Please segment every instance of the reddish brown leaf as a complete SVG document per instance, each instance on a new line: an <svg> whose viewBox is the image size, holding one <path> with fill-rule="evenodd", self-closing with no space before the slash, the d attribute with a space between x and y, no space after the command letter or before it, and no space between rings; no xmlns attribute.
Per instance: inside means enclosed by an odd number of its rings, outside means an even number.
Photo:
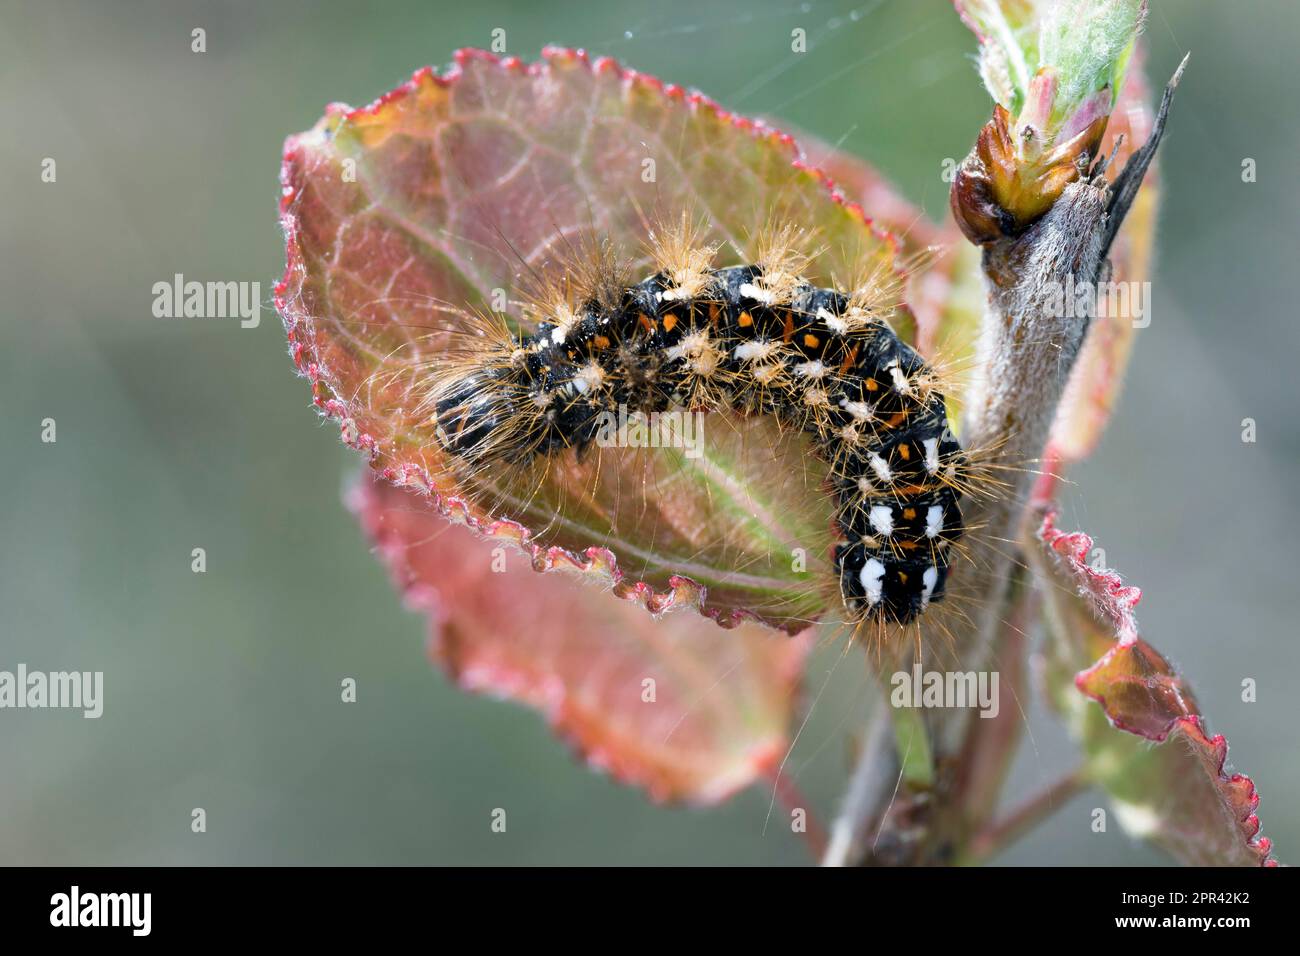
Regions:
<svg viewBox="0 0 1300 956"><path fill-rule="evenodd" d="M276 296L297 368L311 381L316 405L340 423L344 440L369 454L372 467L395 483L431 494L439 511L482 532L518 541L539 568L578 567L655 608L693 604L728 625L749 615L796 633L837 602L827 564L833 501L820 488L824 473L798 436L784 435L765 418L713 421L702 459L606 448L582 461L560 460L543 478L511 472L454 481L442 466L432 428L419 402L428 371L469 308L486 308L495 288L516 299L528 274L555 276L564 270L563 253L588 235L601 238L643 267L648 224L686 212L706 218L709 238L724 241L733 262L751 255L754 235L770 220L815 228L820 249L810 268L816 280L845 282L871 263L889 267L894 243L837 194L826 177L804 164L790 138L724 111L703 97L573 51L548 50L537 65L463 50L446 77L422 69L410 81L362 110L332 105L319 125L285 143L282 209L288 262ZM647 158L656 161L653 183L644 179Z"/></svg>
<svg viewBox="0 0 1300 956"><path fill-rule="evenodd" d="M1093 568L1088 562L1093 540L1083 532L1065 533L1055 528L1055 514L1048 512L1038 533L1047 557L1041 564L1048 577L1045 593L1054 637L1048 652L1052 695L1083 744L1089 775L1111 793L1119 817L1128 829L1158 844L1186 863L1205 865L1269 865L1270 840L1258 836L1257 793L1249 776L1226 773L1227 744L1224 736L1207 736L1200 710L1182 678L1165 659L1139 636L1133 611L1141 591L1125 584L1113 570ZM1101 708L1076 706L1078 691L1097 702Z"/></svg>
<svg viewBox="0 0 1300 956"><path fill-rule="evenodd" d="M411 606L429 615L431 655L463 689L511 698L538 709L591 763L621 781L643 787L656 799L714 803L773 770L784 755L803 663L812 635L791 638L751 623L727 632L691 613L672 613L657 620L629 602L611 600L599 590L568 575L542 577L532 572L525 559L444 520L427 497L367 477L353 490L352 505ZM654 701L646 702L646 680L654 680Z"/></svg>

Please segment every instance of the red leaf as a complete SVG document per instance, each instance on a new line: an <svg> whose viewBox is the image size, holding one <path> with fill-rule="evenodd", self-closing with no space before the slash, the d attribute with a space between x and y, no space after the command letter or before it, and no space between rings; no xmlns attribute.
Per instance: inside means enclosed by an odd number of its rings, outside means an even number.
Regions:
<svg viewBox="0 0 1300 956"><path fill-rule="evenodd" d="M565 242L590 233L643 266L648 216L674 219L682 209L707 215L708 238L726 241L734 256L750 255L754 235L772 218L817 230L819 248L810 273L824 281L844 281L867 264L892 264L895 244L838 194L824 175L801 162L794 142L771 128L727 113L705 98L581 53L551 49L534 65L464 50L447 76L421 69L410 81L362 110L333 105L316 128L287 140L282 174L287 266L276 296L297 368L311 381L316 406L339 422L345 442L368 453L372 467L396 484L432 494L437 510L488 535L505 536L530 550L539 568L577 567L655 609L692 603L727 625L751 616L796 633L837 602L828 582L833 499L821 489L825 469L806 453L806 443L762 417L714 423L703 460L604 448L580 461L560 461L533 487L511 472L455 481L442 467L432 426L419 401L428 366L463 324L462 310L487 307L495 288L517 297L522 275L557 275ZM652 183L641 176L647 157L658 163Z"/></svg>
<svg viewBox="0 0 1300 956"><path fill-rule="evenodd" d="M1165 658L1140 637L1133 612L1141 591L1125 584L1114 571L1090 567L1087 559L1093 547L1092 539L1082 532L1066 533L1055 528L1055 513L1048 512L1038 534L1049 555L1047 596L1057 637L1051 652L1058 702L1070 713L1064 690L1069 668L1092 662L1073 676L1074 687L1099 704L1112 727L1160 745L1154 748L1141 746L1091 722L1086 712L1074 723L1094 777L1110 791L1126 824L1188 863L1207 865L1272 865L1270 840L1258 836L1260 824L1255 811L1260 799L1249 777L1224 771L1228 748L1224 736L1207 736L1200 711L1189 689Z"/></svg>
<svg viewBox="0 0 1300 956"><path fill-rule="evenodd" d="M539 710L591 763L622 782L642 786L656 799L714 803L775 769L787 749L787 731L812 633L793 639L750 623L726 632L692 614L676 613L655 619L629 602L617 601L571 577L538 576L522 556L505 553L461 527L449 526L427 498L378 480L365 479L353 491L352 505L411 606L430 616L430 654L461 688L517 700ZM654 680L654 701L644 700L646 678Z"/></svg>

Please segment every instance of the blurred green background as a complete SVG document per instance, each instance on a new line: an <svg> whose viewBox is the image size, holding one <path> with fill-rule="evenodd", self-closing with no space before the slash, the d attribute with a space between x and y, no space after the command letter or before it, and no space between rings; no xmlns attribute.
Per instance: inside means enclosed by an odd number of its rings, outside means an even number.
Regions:
<svg viewBox="0 0 1300 956"><path fill-rule="evenodd" d="M974 43L946 2L510 3L5 2L0 5L0 290L0 668L104 670L107 703L99 721L65 711L0 711L0 862L33 864L256 863L807 863L807 852L785 826L764 827L770 794L760 786L715 810L666 809L579 766L532 711L456 692L424 658L425 623L404 609L339 496L359 463L310 409L307 385L294 376L269 295L284 263L276 210L279 149L285 135L311 126L330 100L362 104L461 46L487 46L494 27L506 29L509 51L532 59L546 42L583 47L707 93L738 112L774 115L872 161L933 216L947 214L942 160L963 157L991 107L974 74ZM1076 472L1060 524L1089 530L1130 580L1143 587L1142 630L1189 675L1236 768L1253 775L1262 795L1260 814L1282 860L1300 860L1299 644L1296 637L1292 556L1297 527L1296 222L1293 54L1300 9L1284 0L1239 4L1152 0L1150 75L1161 82L1188 49L1194 53L1162 154L1165 183L1152 325L1140 334L1123 406L1095 459ZM848 771L848 736L869 710L864 671L841 666L822 695L787 767L827 822ZM1163 858L1117 831L1092 835L1087 811L1104 799L1087 793L1000 859L1009 863L1155 864ZM194 279L262 282L262 325L246 331L236 321L154 319L151 286L178 272ZM1034 709L1034 737L1015 769L1012 790L1032 790L1072 764L1072 744ZM798 26L807 29L811 52L775 76ZM815 693L837 655L831 648L814 661L808 684ZM488 813L510 807L509 834L490 834ZM358 679L359 703L339 704L341 677ZM208 833L190 833L190 808L207 810ZM191 573L191 548L207 549L207 574ZM57 444L40 443L41 420L57 419ZM40 182L42 158L57 159L57 184ZM1242 418L1258 421L1258 443L1241 443ZM1258 703L1239 700L1244 677L1259 682ZM207 53L190 52L192 28L207 30ZM1242 183L1242 158L1257 160L1258 182Z"/></svg>

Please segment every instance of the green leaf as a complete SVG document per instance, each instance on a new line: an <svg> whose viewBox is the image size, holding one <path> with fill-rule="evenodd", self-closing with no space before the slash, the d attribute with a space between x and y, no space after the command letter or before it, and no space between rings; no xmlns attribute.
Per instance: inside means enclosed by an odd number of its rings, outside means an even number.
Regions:
<svg viewBox="0 0 1300 956"><path fill-rule="evenodd" d="M1056 129L1097 93L1107 92L1103 113L1109 113L1121 88L1130 56L1147 14L1147 0L953 0L962 20L975 32L981 43L981 75L990 94L1004 108L1017 115L1030 103L1032 82L1041 69L1051 70L1059 80L1051 113L1051 129Z"/></svg>

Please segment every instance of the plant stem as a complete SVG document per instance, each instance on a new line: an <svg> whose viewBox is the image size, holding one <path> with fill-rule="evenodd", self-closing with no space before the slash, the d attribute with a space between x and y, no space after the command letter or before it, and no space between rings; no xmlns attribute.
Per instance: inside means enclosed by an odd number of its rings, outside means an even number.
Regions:
<svg viewBox="0 0 1300 956"><path fill-rule="evenodd" d="M821 861L826 866L844 866L856 864L863 856L868 828L893 787L899 770L893 739L892 718L887 700L883 699L877 703L869 723L862 751L845 795L840 813L833 822L829 842Z"/></svg>
<svg viewBox="0 0 1300 956"><path fill-rule="evenodd" d="M1017 807L1004 818L981 832L971 841L967 855L962 862L966 864L980 864L1000 852L1066 804L1071 798L1087 789L1089 783L1081 768L1077 768Z"/></svg>

